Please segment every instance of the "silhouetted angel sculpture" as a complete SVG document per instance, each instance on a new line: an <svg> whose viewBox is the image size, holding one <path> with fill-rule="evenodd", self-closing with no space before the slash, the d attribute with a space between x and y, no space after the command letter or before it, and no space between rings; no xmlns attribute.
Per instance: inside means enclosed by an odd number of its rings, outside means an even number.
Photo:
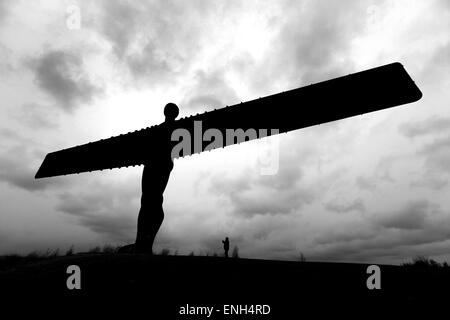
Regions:
<svg viewBox="0 0 450 320"><path fill-rule="evenodd" d="M172 135L172 125L179 113L179 108L173 103L169 103L164 107L165 122L158 127L159 133L158 137L160 138L157 144L152 146L143 145L143 148L148 148L148 154L144 166L142 178L142 187L141 206L138 217L137 226L137 234L135 244L123 247L119 252L139 252L152 254L152 248L157 233L164 219L163 202L163 194L168 182L173 166L171 133Z"/></svg>
<svg viewBox="0 0 450 320"><path fill-rule="evenodd" d="M229 245L229 239L227 236L224 241L223 239L222 241L225 254L225 257L228 258L229 256L228 257Z"/></svg>
<svg viewBox="0 0 450 320"><path fill-rule="evenodd" d="M161 128L163 132L158 150L149 155L148 161L144 166L142 178L142 188L141 207L139 213L137 227L137 235L135 243L135 251L152 253L153 242L164 218L163 203L163 194L168 182L169 177L173 167L171 136L171 125L175 120L179 113L179 108L174 103L169 103L164 108L165 121Z"/></svg>

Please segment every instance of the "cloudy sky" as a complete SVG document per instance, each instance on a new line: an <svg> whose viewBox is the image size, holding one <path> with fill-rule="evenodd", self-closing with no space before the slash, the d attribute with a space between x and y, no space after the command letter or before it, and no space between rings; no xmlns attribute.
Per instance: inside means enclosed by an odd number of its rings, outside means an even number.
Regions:
<svg viewBox="0 0 450 320"><path fill-rule="evenodd" d="M396 61L401 62L425 95L416 103L285 134L279 139L279 170L276 175L261 175L256 148L254 142L177 160L165 194L166 217L156 244L157 249L166 248L181 254L221 252L221 239L229 235L232 246L238 245L241 256L255 258L298 259L301 251L308 260L400 263L419 254L450 261L450 30L450 4L449 0L243 1L34 1L0 0L0 254L59 248L63 251L73 244L77 252L102 244L126 244L134 241L140 197L141 167L37 180L33 178L46 153L160 123L163 119L162 108L168 101L180 105L182 116L247 100ZM81 17L79 28L76 21L78 9Z"/></svg>

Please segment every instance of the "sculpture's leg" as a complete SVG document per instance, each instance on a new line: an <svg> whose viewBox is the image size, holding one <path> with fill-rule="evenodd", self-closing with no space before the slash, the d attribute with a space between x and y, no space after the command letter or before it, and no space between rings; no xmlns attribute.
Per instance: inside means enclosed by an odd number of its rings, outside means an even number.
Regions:
<svg viewBox="0 0 450 320"><path fill-rule="evenodd" d="M155 238L163 222L164 218L164 213L162 205L162 203L155 211L152 215L152 219L151 228L149 232L148 239L148 243L150 248L152 249Z"/></svg>
<svg viewBox="0 0 450 320"><path fill-rule="evenodd" d="M155 238L158 231L159 230L164 218L164 214L162 204L162 196L160 197L144 198L144 195L141 201L141 208L139 212L137 228L136 247L136 251L140 252L144 252L152 254L152 249Z"/></svg>

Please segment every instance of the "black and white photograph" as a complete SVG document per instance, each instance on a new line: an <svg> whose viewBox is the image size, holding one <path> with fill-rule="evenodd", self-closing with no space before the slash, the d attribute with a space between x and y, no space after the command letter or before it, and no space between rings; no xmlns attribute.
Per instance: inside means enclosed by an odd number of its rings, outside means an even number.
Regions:
<svg viewBox="0 0 450 320"><path fill-rule="evenodd" d="M450 0L95 0L0 0L0 308L46 316L59 307L81 312L89 308L104 316L121 312L151 319L199 320L204 319L300 319L308 314L338 316L354 312L362 318L377 311L392 310L409 313L419 308L437 310L448 303L450 295Z"/></svg>

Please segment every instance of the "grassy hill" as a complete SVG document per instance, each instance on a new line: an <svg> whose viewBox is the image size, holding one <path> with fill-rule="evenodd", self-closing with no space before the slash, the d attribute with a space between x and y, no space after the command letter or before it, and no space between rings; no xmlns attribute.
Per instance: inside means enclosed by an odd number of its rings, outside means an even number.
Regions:
<svg viewBox="0 0 450 320"><path fill-rule="evenodd" d="M450 268L380 265L381 275L381 290L368 290L366 283L368 277L366 264L306 262L294 262L214 257L176 256L152 256L137 254L98 253L94 254L78 254L67 256L53 256L42 259L18 260L7 263L0 259L0 286L3 295L2 300L19 296L24 301L29 299L81 305L94 302L98 306L111 305L111 301L119 301L112 304L115 308L144 307L151 314L164 314L166 319L207 319L205 315L197 317L179 315L182 306L214 306L217 310L212 319L278 319L307 312L325 312L333 310L333 306L346 309L363 308L367 309L392 307L409 309L418 304L436 303L447 299L450 281ZM251 315L230 317L223 314L224 305L257 305L265 304L270 306L270 317ZM81 273L81 290L68 290L66 283L69 276L66 269L71 265L79 266Z"/></svg>

